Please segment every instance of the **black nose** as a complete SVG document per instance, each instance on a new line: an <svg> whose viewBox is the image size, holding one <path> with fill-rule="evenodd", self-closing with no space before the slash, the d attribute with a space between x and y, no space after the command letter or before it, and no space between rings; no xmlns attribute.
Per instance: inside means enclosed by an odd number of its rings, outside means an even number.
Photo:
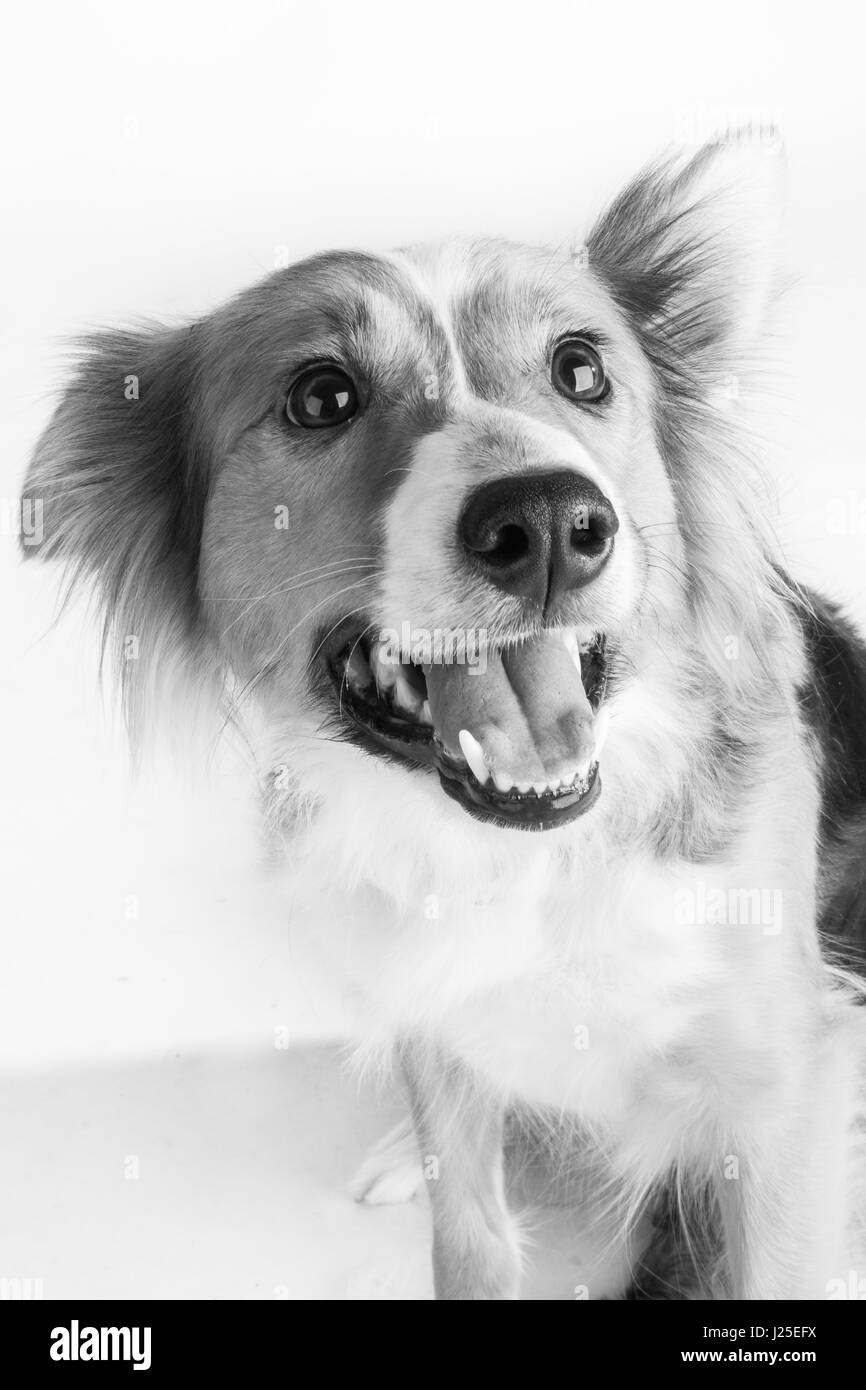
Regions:
<svg viewBox="0 0 866 1390"><path fill-rule="evenodd" d="M590 480L566 470L536 475L521 475L484 484L470 496L459 523L464 546L492 583L505 592L534 600L543 609L568 591L582 587L596 577L608 559L620 523L611 503Z"/></svg>

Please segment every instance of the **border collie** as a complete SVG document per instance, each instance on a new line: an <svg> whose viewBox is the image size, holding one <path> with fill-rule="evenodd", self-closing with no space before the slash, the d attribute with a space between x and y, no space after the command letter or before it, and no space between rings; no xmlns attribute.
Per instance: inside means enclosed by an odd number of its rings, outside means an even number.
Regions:
<svg viewBox="0 0 866 1390"><path fill-rule="evenodd" d="M512 1194L520 1175L540 1168L546 1199L581 1204L620 1262L624 1296L757 1299L826 1298L852 1268L866 1271L862 1150L866 1045L860 962L866 906L866 648L839 612L790 578L776 549L750 415L766 393L765 365L780 295L780 156L737 134L646 169L603 213L580 245L549 248L473 239L385 254L329 251L279 271L191 326L95 335L36 450L24 493L43 504L44 541L26 550L63 561L69 582L94 584L108 647L121 655L125 709L134 733L178 691L212 705L256 747L270 830L278 835L292 889L292 933L323 955L353 1003L359 1067L403 1071L412 1117L364 1164L355 1194L375 1202L429 1190L438 1299L518 1298L525 1224Z"/></svg>

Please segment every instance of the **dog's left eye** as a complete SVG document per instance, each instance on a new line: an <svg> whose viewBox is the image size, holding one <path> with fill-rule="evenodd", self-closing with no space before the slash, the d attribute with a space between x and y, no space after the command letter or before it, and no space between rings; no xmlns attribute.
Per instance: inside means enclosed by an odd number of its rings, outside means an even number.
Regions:
<svg viewBox="0 0 866 1390"><path fill-rule="evenodd" d="M321 366L308 369L294 383L290 389L286 405L286 412L290 422L305 428L324 428L338 425L352 418L358 410L358 393L350 377L338 367Z"/></svg>
<svg viewBox="0 0 866 1390"><path fill-rule="evenodd" d="M582 339L572 339L559 345L554 354L551 369L552 382L558 391L569 399L577 402L598 401L606 395L608 390L608 381L600 355L593 345Z"/></svg>

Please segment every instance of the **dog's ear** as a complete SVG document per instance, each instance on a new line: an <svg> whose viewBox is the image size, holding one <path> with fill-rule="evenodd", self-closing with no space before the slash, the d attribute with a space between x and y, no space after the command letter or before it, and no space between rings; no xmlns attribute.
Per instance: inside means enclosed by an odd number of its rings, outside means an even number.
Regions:
<svg viewBox="0 0 866 1390"><path fill-rule="evenodd" d="M24 485L22 514L32 521L22 539L25 557L57 558L65 564L68 590L92 579L103 620L103 644L119 660L127 712L134 721L144 691L160 678L166 665L183 663L194 649L198 631L197 566L207 483L205 454L196 436L197 330L193 328L104 333L87 340L61 401L37 446Z"/></svg>
<svg viewBox="0 0 866 1390"><path fill-rule="evenodd" d="M671 157L646 169L614 201L594 226L587 242L588 259L631 322L663 386L679 396L719 391L726 377L746 369L759 346L781 284L779 248L784 182L784 160L775 131L736 130L705 146L691 157Z"/></svg>
<svg viewBox="0 0 866 1390"><path fill-rule="evenodd" d="M764 673L774 665L768 653L790 650L776 639L791 626L790 597L779 568L773 564L772 507L755 441L764 430L775 381L770 347L777 324L776 307L785 283L780 247L784 188L784 160L774 131L734 131L687 157L670 157L639 175L604 212L587 240L588 262L628 319L654 372L659 389L653 404L654 429L674 487L700 647L723 687L733 692L739 709L764 688ZM732 634L736 637L737 660L728 659Z"/></svg>

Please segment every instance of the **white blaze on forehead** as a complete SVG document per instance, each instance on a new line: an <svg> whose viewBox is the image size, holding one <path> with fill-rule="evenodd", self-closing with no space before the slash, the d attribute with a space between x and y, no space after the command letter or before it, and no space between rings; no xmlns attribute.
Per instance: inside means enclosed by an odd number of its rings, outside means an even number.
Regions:
<svg viewBox="0 0 866 1390"><path fill-rule="evenodd" d="M466 287L465 266L457 255L456 246L444 242L421 266L405 252L393 252L387 257L404 275L421 301L432 311L448 347L455 389L459 395L469 395L469 387L464 364L459 349L453 320L453 305Z"/></svg>
<svg viewBox="0 0 866 1390"><path fill-rule="evenodd" d="M418 359L424 349L419 331L418 322L409 305L402 303L399 299L372 286L364 286L361 292L364 304L369 312L370 324L353 335L354 347L358 357L372 371L386 377Z"/></svg>

